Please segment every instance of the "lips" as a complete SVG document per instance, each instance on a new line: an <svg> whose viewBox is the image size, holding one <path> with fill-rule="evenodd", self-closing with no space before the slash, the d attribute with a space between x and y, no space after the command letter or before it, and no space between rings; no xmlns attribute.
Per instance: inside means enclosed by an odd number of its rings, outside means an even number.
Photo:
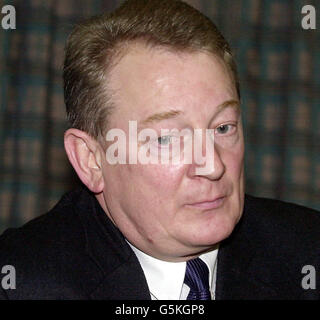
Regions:
<svg viewBox="0 0 320 320"><path fill-rule="evenodd" d="M207 200L190 204L187 205L187 206L196 208L205 209L216 209L222 206L226 198L226 196L220 196L218 197L217 197L212 200Z"/></svg>

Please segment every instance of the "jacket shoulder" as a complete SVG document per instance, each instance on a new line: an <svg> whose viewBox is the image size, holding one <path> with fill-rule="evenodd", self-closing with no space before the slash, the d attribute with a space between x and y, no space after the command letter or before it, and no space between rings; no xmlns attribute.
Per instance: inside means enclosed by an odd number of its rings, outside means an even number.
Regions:
<svg viewBox="0 0 320 320"><path fill-rule="evenodd" d="M270 260L272 255L280 260L286 260L286 264L297 263L301 266L315 263L320 268L320 256L318 248L320 247L320 212L300 205L273 199L261 198L246 195L244 214L244 229L249 240L266 255L270 254Z"/></svg>
<svg viewBox="0 0 320 320"><path fill-rule="evenodd" d="M219 250L218 263L218 275L220 279L217 284L222 293L220 298L225 299L296 299L320 299L319 290L306 290L302 285L302 280L306 274L302 273L304 266L313 266L316 272L320 272L320 256L319 252L320 242L319 232L320 224L320 212L298 205L277 200L255 197L246 195L244 209L242 217L232 233L222 244Z"/></svg>
<svg viewBox="0 0 320 320"><path fill-rule="evenodd" d="M85 232L78 214L74 207L74 202L78 194L74 192L65 195L54 208L47 213L32 220L19 228L12 228L5 231L0 237L0 266L11 265L15 268L16 274L16 290L5 290L6 298L19 299L52 299L68 297L81 298L80 292L84 291L79 288L75 288L75 284L82 285L85 281L86 270L82 266L87 266L90 261L85 252ZM82 279L81 284L78 279Z"/></svg>
<svg viewBox="0 0 320 320"><path fill-rule="evenodd" d="M48 212L28 222L22 226L17 228L8 228L0 237L0 251L1 257L6 256L14 256L15 252L20 252L20 250L27 255L31 254L31 253L39 255L43 247L44 249L54 249L63 244L74 243L73 239L77 236L77 240L83 238L81 227L77 214L74 210L72 200L69 194L68 195L63 196L56 206Z"/></svg>
<svg viewBox="0 0 320 320"><path fill-rule="evenodd" d="M314 230L318 234L320 223L320 212L316 210L307 207L292 203L279 200L257 197L249 195L246 195L245 200L245 212L249 212L252 216L262 220L266 219L274 224L279 224L279 227L283 227L288 230L292 227L292 231L300 232L304 232L308 231L313 232Z"/></svg>

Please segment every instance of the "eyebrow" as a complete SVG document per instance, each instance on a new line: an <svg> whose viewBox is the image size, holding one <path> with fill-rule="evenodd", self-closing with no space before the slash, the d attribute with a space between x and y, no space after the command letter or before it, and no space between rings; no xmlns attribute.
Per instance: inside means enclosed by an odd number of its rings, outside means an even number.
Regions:
<svg viewBox="0 0 320 320"><path fill-rule="evenodd" d="M153 122L158 122L164 120L170 119L176 117L184 112L177 110L170 110L170 111L158 113L154 114L150 116L144 120L143 119L142 124L145 124Z"/></svg>
<svg viewBox="0 0 320 320"><path fill-rule="evenodd" d="M179 115L184 113L183 111L177 110L169 110L171 111L162 112L154 114L148 117L140 123L143 125L154 122L157 122L177 117ZM240 102L237 100L228 100L217 106L217 110L216 114L220 113L222 110L228 107L233 107L238 111L240 111Z"/></svg>
<svg viewBox="0 0 320 320"><path fill-rule="evenodd" d="M232 99L234 100L228 100L217 106L218 111L215 113L217 114L221 112L223 110L228 107L233 107L238 113L240 110L240 101L236 100Z"/></svg>

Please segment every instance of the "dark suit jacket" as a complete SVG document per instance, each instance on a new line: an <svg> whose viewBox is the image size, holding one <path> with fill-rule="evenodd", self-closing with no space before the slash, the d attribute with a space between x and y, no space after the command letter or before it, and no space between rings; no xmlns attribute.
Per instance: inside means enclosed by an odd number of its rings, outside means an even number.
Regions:
<svg viewBox="0 0 320 320"><path fill-rule="evenodd" d="M65 195L57 205L48 213L17 229L8 229L0 238L0 266L13 265L16 270L16 289L0 290L0 298L8 299L150 299L147 283L142 269L135 255L120 232L110 221L92 194L84 188ZM274 200L262 199L246 196L243 216L230 237L221 243L218 255L216 291L216 299L319 299L320 257L320 213L303 207ZM318 273L318 285L316 289L304 290L301 285L302 278L306 275L301 273L303 265L313 265Z"/></svg>

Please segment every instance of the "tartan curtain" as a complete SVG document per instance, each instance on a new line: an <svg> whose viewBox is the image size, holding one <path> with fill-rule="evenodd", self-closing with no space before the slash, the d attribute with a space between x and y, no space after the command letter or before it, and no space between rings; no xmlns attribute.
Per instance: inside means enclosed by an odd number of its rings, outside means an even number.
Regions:
<svg viewBox="0 0 320 320"><path fill-rule="evenodd" d="M277 198L320 209L320 26L315 30L304 30L301 26L301 7L306 4L314 5L320 15L320 2L313 0L190 0L186 1L199 9L215 22L234 49L240 76L243 115L246 145L246 191L254 195ZM114 9L121 1L111 0L16 0L0 2L1 7L7 4L15 5L16 13L16 30L0 30L0 232L9 227L17 226L43 213L53 206L63 193L73 188L79 181L68 162L63 146L63 134L66 126L62 86L62 69L64 44L73 24L89 16Z"/></svg>

